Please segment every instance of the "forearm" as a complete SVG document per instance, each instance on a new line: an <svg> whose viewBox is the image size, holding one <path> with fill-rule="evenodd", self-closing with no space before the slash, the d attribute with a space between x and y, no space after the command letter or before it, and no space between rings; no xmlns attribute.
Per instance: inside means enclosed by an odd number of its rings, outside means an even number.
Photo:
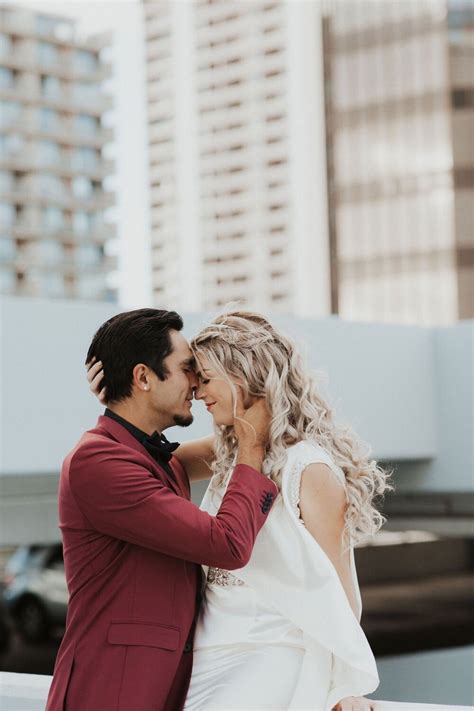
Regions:
<svg viewBox="0 0 474 711"><path fill-rule="evenodd" d="M333 563L347 597L349 603L356 617L358 617L359 612L358 609L358 602L356 596L350 562L350 554L347 550L338 560L333 557Z"/></svg>
<svg viewBox="0 0 474 711"><path fill-rule="evenodd" d="M84 526L104 534L169 555L202 564L231 569L241 568L248 560L257 534L264 522L277 492L274 484L257 471L244 466L236 467L217 515L211 516L187 499L176 494L159 479L150 475L145 457L137 454L135 462L127 449L121 457L116 446L108 446L107 442L100 451L88 452L86 448L76 453L67 465L70 490L78 508L84 517Z"/></svg>
<svg viewBox="0 0 474 711"><path fill-rule="evenodd" d="M244 464L253 468L260 472L262 471L265 452L265 448L262 446L243 442L239 444L237 455L236 464Z"/></svg>
<svg viewBox="0 0 474 711"><path fill-rule="evenodd" d="M209 479L212 474L210 465L215 456L214 447L215 438L213 434L209 436L181 444L173 454L180 462L184 468L190 481L195 481Z"/></svg>

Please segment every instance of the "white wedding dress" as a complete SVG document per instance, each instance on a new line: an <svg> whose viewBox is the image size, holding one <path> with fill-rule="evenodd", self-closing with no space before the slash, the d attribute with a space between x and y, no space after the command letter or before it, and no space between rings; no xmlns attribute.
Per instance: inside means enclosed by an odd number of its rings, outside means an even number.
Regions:
<svg viewBox="0 0 474 711"><path fill-rule="evenodd" d="M327 464L344 487L344 474L320 446L311 441L302 441L287 449L287 461L282 474L282 489L257 539L250 561L243 569L231 572L213 568L208 570L203 603L195 635L193 672L185 707L186 711L227 711L233 708L260 711L267 709L311 709L315 711L329 711L342 697L369 694L378 687L378 677L374 658L360 625L360 595L352 550L351 559L354 585L359 603L359 616L354 615L334 566L304 525L299 514L299 497L302 472L309 464L319 462ZM206 492L201 507L215 515L225 490L225 485L220 492Z"/></svg>

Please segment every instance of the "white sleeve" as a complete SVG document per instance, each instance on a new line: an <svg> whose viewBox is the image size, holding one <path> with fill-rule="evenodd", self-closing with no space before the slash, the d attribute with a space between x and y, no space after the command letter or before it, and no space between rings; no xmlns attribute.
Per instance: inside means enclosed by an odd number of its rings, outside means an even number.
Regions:
<svg viewBox="0 0 474 711"><path fill-rule="evenodd" d="M324 449L318 445L308 441L299 443L295 447L290 460L287 465L285 473L288 478L285 488L287 492L287 502L293 513L302 523L299 506L300 502L301 479L303 471L311 464L318 463L326 464L331 470L337 478L340 484L344 485L344 476L340 468L336 466L332 459Z"/></svg>

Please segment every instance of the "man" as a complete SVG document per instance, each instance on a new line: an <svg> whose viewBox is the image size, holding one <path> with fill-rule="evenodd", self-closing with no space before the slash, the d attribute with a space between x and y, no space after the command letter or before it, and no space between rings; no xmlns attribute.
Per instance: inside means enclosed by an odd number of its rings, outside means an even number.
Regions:
<svg viewBox="0 0 474 711"><path fill-rule="evenodd" d="M115 316L101 326L92 341L86 360L103 364L107 409L93 430L86 432L64 462L59 489L59 515L64 547L65 568L70 597L65 634L57 658L46 711L178 711L183 706L192 667L192 639L201 584L200 563L229 570L245 566L277 491L273 483L260 473L268 427L268 415L262 400L245 412L240 402L235 425L239 446L237 462L219 513L213 518L191 503L188 477L162 433L168 426L190 424L193 390L197 384L189 345L181 334L182 320L177 313L144 308Z"/></svg>

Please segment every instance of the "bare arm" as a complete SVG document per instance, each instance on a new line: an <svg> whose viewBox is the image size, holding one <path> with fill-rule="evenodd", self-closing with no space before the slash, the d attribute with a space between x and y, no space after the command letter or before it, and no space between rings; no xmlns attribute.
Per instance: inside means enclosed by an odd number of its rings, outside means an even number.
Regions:
<svg viewBox="0 0 474 711"><path fill-rule="evenodd" d="M346 498L344 488L327 465L320 463L315 463L308 466L303 472L301 485L300 504L301 515L306 527L329 558L336 569L354 614L358 615L358 605L353 583L349 551L342 552L343 548L342 541L344 526L344 514L346 503Z"/></svg>
<svg viewBox="0 0 474 711"><path fill-rule="evenodd" d="M206 437L183 443L175 450L174 454L183 466L187 474L190 481L196 481L209 479L212 473L210 468L210 464L215 456L214 449L214 434Z"/></svg>

